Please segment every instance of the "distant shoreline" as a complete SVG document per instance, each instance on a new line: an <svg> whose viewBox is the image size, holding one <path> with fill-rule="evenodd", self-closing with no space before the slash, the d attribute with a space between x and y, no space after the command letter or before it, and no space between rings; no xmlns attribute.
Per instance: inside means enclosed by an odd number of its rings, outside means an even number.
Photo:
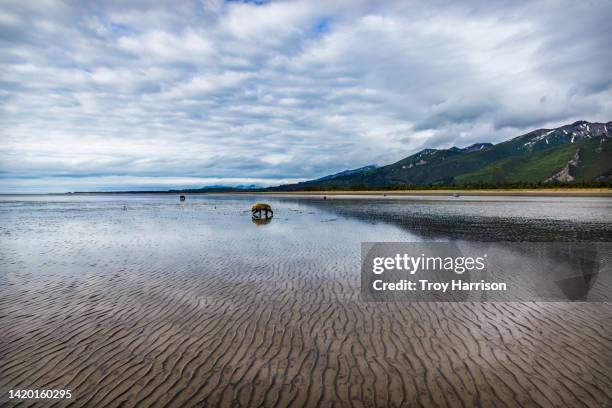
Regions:
<svg viewBox="0 0 612 408"><path fill-rule="evenodd" d="M378 196L452 196L456 194L460 196L533 196L556 197L612 197L612 189L577 189L519 189L477 190L412 190L390 190L336 191L338 190L322 191L261 192L230 192L221 194L247 195L251 194L264 195L285 195L332 196L361 195Z"/></svg>
<svg viewBox="0 0 612 408"><path fill-rule="evenodd" d="M131 191L97 192L53 193L0 193L0 196L71 196L94 195L181 195L260 195L283 196L349 196L353 195L368 196L431 196L435 197L450 196L495 196L556 197L612 197L612 189L608 188L551 188L549 189L434 189L412 190L347 190L295 191L210 191L188 192L175 191L171 192L165 191Z"/></svg>

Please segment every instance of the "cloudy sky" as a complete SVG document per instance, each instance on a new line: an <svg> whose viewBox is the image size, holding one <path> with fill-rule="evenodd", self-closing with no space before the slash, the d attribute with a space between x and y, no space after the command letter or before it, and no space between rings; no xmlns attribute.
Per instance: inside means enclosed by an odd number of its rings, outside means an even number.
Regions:
<svg viewBox="0 0 612 408"><path fill-rule="evenodd" d="M612 1L463 1L366 1L352 0L243 2L235 1L106 1L2 0L0 15L0 191L47 192L85 190L142 189L247 184L269 185L318 177L349 168L393 162L426 147L464 146L479 141L497 142L536 128L557 126L580 119L592 121L612 121Z"/></svg>

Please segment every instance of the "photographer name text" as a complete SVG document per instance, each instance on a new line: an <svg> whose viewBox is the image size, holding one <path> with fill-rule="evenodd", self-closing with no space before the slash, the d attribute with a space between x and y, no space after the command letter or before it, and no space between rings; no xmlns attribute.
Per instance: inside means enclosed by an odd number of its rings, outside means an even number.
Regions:
<svg viewBox="0 0 612 408"><path fill-rule="evenodd" d="M385 282L382 280L373 280L373 289L377 291L433 291L446 293L449 289L452 291L503 291L507 290L507 284L503 282L487 282L483 280L479 282L467 282L460 280L453 280L449 282L434 282L423 279L415 281L405 279L395 282Z"/></svg>

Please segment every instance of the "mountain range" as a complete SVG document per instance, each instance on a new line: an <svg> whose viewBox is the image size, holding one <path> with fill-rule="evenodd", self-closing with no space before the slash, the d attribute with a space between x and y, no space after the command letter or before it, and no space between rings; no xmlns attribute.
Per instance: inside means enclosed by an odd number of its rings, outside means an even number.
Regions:
<svg viewBox="0 0 612 408"><path fill-rule="evenodd" d="M275 187L268 190L290 191L295 190L378 188L398 188L416 186L477 186L555 184L575 184L594 183L609 184L612 180L612 121L605 123L593 123L585 121L577 122L552 129L538 129L498 144L478 143L464 148L454 147L447 149L425 149L392 164L379 167L371 165L352 170L347 170L310 181Z"/></svg>

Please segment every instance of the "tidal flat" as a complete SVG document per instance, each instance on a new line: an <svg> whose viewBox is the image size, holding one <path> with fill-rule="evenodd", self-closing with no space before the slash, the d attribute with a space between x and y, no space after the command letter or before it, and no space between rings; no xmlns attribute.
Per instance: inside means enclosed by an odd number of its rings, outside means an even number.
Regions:
<svg viewBox="0 0 612 408"><path fill-rule="evenodd" d="M360 300L360 242L448 240L612 242L612 199L604 197L379 197L353 195L329 197L284 195L188 195L184 203L176 195L1 196L0 206L0 389L72 389L74 400L55 403L80 407L303 406L407 406L490 407L539 406L604 407L612 403L612 304L580 302L422 303L371 303ZM250 205L267 201L275 211L273 220L251 220ZM34 401L23 401L20 406L36 406Z"/></svg>

